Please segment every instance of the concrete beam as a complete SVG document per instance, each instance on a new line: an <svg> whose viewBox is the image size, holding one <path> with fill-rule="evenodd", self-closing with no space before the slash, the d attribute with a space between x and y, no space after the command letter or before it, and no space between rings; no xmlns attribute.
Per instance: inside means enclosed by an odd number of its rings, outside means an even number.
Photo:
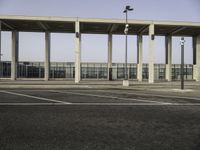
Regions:
<svg viewBox="0 0 200 150"><path fill-rule="evenodd" d="M172 26L181 26L184 27L182 26L189 27L199 27L200 26L200 22L190 22L176 21L153 21L154 24L157 25Z"/></svg>
<svg viewBox="0 0 200 150"><path fill-rule="evenodd" d="M103 19L99 18L79 18L80 23L81 22L92 23L107 23L120 24L124 24L124 19L105 19L101 18ZM145 20L133 20L129 19L128 22L130 24L134 24L138 25L139 24L143 25L147 25L151 23L153 21Z"/></svg>
<svg viewBox="0 0 200 150"><path fill-rule="evenodd" d="M150 24L149 27L149 32L148 47L148 58L149 74L149 80L148 78L149 83L154 83L154 24Z"/></svg>
<svg viewBox="0 0 200 150"><path fill-rule="evenodd" d="M188 27L177 27L171 31L170 32L170 33L168 34L173 35L187 28Z"/></svg>
<svg viewBox="0 0 200 150"><path fill-rule="evenodd" d="M38 21L60 21L64 22L62 21L71 22L75 22L77 18L73 17L74 18L70 17L63 17L47 16L24 16L8 15L0 15L0 19L7 20L5 19L12 20L17 20L15 21L19 20L23 20Z"/></svg>
<svg viewBox="0 0 200 150"><path fill-rule="evenodd" d="M75 83L79 83L81 79L81 41L80 26L80 22L78 21L76 21L75 26L75 31L76 35L75 40Z"/></svg>
<svg viewBox="0 0 200 150"><path fill-rule="evenodd" d="M117 24L113 24L110 29L109 32L109 33L113 33L116 29L117 31L117 29L119 25Z"/></svg>
<svg viewBox="0 0 200 150"><path fill-rule="evenodd" d="M165 76L167 81L171 81L172 79L171 75L172 77L172 37L170 36L166 36L165 39L165 44L166 58L166 74Z"/></svg>
<svg viewBox="0 0 200 150"><path fill-rule="evenodd" d="M43 30L48 31L48 29L49 27L40 21L36 23L43 29Z"/></svg>
<svg viewBox="0 0 200 150"><path fill-rule="evenodd" d="M16 80L17 76L17 70L18 56L19 52L18 54L19 48L19 33L17 31L13 31L12 34L12 55L11 70L11 80Z"/></svg>
<svg viewBox="0 0 200 150"><path fill-rule="evenodd" d="M49 80L50 68L50 39L51 37L50 32L45 32L45 73L44 80L47 81Z"/></svg>
<svg viewBox="0 0 200 150"><path fill-rule="evenodd" d="M148 27L150 26L147 25L143 26L140 30L139 28L138 35L142 34L148 30L150 28Z"/></svg>
<svg viewBox="0 0 200 150"><path fill-rule="evenodd" d="M108 65L108 80L112 80L112 34L110 34L112 33L108 34L108 63L107 61Z"/></svg>
<svg viewBox="0 0 200 150"><path fill-rule="evenodd" d="M24 20L41 21L59 21L74 22L78 19L74 17L73 18L67 17L63 17L45 16L25 16L7 15L0 15L0 19L7 20L5 19L14 20ZM143 20L135 20L129 19L129 24L142 24L147 25L152 23L152 21L155 25L159 25L180 26L189 26L198 27L200 26L200 22L192 22L174 21L159 21L153 20L155 21ZM85 22L102 23L118 23L122 24L124 23L124 19L101 19L95 18L97 19L87 18L79 18L80 23L81 22Z"/></svg>
<svg viewBox="0 0 200 150"><path fill-rule="evenodd" d="M5 22L3 21L1 21L3 25L4 25L11 30L15 30L14 27L13 27Z"/></svg>
<svg viewBox="0 0 200 150"><path fill-rule="evenodd" d="M137 77L138 81L142 81L142 72L143 68L142 67L143 65L142 60L143 54L142 50L143 51L142 47L142 43L143 39L142 41L142 35L141 34L137 36Z"/></svg>

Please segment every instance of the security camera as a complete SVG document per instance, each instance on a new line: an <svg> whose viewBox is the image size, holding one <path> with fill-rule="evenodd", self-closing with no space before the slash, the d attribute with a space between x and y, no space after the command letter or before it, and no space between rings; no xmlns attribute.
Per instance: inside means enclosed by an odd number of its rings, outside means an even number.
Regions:
<svg viewBox="0 0 200 150"><path fill-rule="evenodd" d="M184 45L185 41L186 40L182 39L180 41L180 45Z"/></svg>

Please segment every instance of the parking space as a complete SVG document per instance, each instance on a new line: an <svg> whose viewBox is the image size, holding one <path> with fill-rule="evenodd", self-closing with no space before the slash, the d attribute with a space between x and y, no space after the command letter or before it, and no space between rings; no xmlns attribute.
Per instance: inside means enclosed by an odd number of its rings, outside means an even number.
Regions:
<svg viewBox="0 0 200 150"><path fill-rule="evenodd" d="M18 98L17 98L19 103L20 103L19 99L29 98L47 102L52 102L66 104L91 104L95 103L98 104L98 103L102 104L102 103L106 104L110 104L112 105L113 103L117 104L117 103L121 104L126 103L132 104L137 103L158 103L160 102L144 99L137 99L133 97L127 97L122 94L123 95L116 95L105 93L104 93L97 91L92 91L92 92L85 90L84 92L79 90L32 90L11 90L9 91L1 91L1 93L10 95L11 96L20 97Z"/></svg>
<svg viewBox="0 0 200 150"><path fill-rule="evenodd" d="M50 103L69 104L73 105L76 104L86 104L90 105L95 104L105 104L110 105L114 104L125 105L139 105L137 104L144 105L200 105L200 99L195 97L178 96L170 95L162 95L158 93L146 93L141 91L139 92L119 90L94 90L86 89L82 90L78 89L72 89L74 90L67 89L69 90L1 90L0 93L1 96L0 103L36 103Z"/></svg>
<svg viewBox="0 0 200 150"><path fill-rule="evenodd" d="M10 104L15 103L48 103L51 101L47 101L46 99L46 101L39 98L35 97L20 95L20 94L7 91L0 91L0 104L2 104L2 105L6 103Z"/></svg>
<svg viewBox="0 0 200 150"><path fill-rule="evenodd" d="M158 150L186 150L193 149L198 150L200 146L199 142L200 136L200 104L198 99L186 97L161 95L161 93L147 93L144 91L136 92L129 90L121 90L75 89L49 90L51 89L41 90L1 90L0 93L0 149L12 149L19 150L24 149L35 150L53 150L57 149L84 150L112 150L131 150L151 149Z"/></svg>
<svg viewBox="0 0 200 150"><path fill-rule="evenodd" d="M72 94L77 95L95 97L109 98L113 98L120 99L122 103L124 99L125 100L129 100L129 102L136 103L136 102L141 103L164 104L163 105L169 104L171 105L176 104L174 105L183 104L196 104L196 105L200 104L200 99L196 97L179 96L173 95L163 95L158 92L159 93L146 93L146 91L135 91L113 90L58 90L60 91L50 90L52 91L60 93Z"/></svg>

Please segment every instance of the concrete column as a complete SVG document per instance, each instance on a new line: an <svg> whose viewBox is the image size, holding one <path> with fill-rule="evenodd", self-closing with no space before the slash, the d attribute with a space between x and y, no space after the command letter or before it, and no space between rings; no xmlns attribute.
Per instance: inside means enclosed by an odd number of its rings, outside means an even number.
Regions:
<svg viewBox="0 0 200 150"><path fill-rule="evenodd" d="M138 81L142 81L142 68L143 70L142 66L143 64L142 63L142 59L143 55L141 54L143 54L142 49L142 35L138 35L137 38L137 77Z"/></svg>
<svg viewBox="0 0 200 150"><path fill-rule="evenodd" d="M16 80L17 76L17 65L18 59L19 43L19 33L17 31L13 31L12 34L12 55L11 70L11 80Z"/></svg>
<svg viewBox="0 0 200 150"><path fill-rule="evenodd" d="M193 38L193 79L196 80L197 79L196 68L196 62L197 54L196 56L197 44L197 37L195 36L193 36L192 40Z"/></svg>
<svg viewBox="0 0 200 150"><path fill-rule="evenodd" d="M45 73L44 80L47 81L49 80L50 68L50 32L45 32Z"/></svg>
<svg viewBox="0 0 200 150"><path fill-rule="evenodd" d="M148 48L148 61L149 65L148 63L149 71L149 83L154 83L154 24L150 24L149 29L149 33Z"/></svg>
<svg viewBox="0 0 200 150"><path fill-rule="evenodd" d="M75 41L75 83L79 83L81 79L81 41L80 26L80 22L78 21L76 21L75 26L75 34L76 32L75 36L76 34Z"/></svg>
<svg viewBox="0 0 200 150"><path fill-rule="evenodd" d="M166 55L166 79L167 81L171 81L172 79L171 75L172 77L172 37L171 36L167 36L165 37L165 41Z"/></svg>
<svg viewBox="0 0 200 150"><path fill-rule="evenodd" d="M196 41L196 67L195 68L196 72L195 70L196 74L195 72L196 78L195 76L196 80L196 81L200 81L200 35L198 35Z"/></svg>
<svg viewBox="0 0 200 150"><path fill-rule="evenodd" d="M108 36L108 63L107 61L108 65L108 80L112 80L112 36L111 32Z"/></svg>
<svg viewBox="0 0 200 150"><path fill-rule="evenodd" d="M0 21L0 63L1 61L1 53L2 55L1 48L1 26L2 28L1 23L1 19Z"/></svg>
<svg viewBox="0 0 200 150"><path fill-rule="evenodd" d="M2 54L1 43L1 19L0 21L0 79L2 77L3 71L1 60L3 60L1 58Z"/></svg>

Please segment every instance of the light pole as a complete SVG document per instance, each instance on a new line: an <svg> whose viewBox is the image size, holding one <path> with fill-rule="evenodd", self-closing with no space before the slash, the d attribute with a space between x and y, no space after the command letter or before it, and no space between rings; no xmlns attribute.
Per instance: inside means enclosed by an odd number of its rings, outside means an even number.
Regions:
<svg viewBox="0 0 200 150"><path fill-rule="evenodd" d="M184 88L184 44L185 42L184 37L181 37L180 43L181 45L181 90L185 89Z"/></svg>
<svg viewBox="0 0 200 150"><path fill-rule="evenodd" d="M128 11L133 11L133 8L129 7L131 6L126 6L124 11L122 12L126 14L126 20L124 32L125 34L125 77L123 82L123 86L129 86L128 78L127 65L127 38L129 26L128 23Z"/></svg>

